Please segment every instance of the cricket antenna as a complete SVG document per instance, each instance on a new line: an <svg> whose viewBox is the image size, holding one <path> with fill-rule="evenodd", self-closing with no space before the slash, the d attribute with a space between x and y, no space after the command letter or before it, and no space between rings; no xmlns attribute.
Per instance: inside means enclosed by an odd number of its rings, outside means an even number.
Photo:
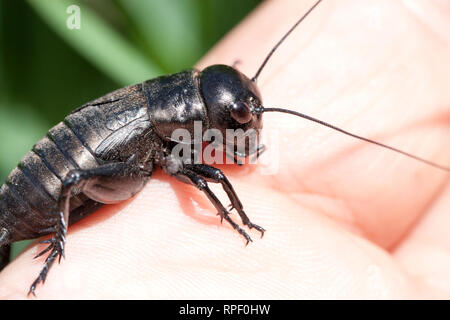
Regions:
<svg viewBox="0 0 450 320"><path fill-rule="evenodd" d="M441 165L414 155L384 144L361 136L356 135L337 127L325 122L295 111L279 108L265 108L262 106L253 109L253 113L274 112L278 112L285 113L297 116L330 128L352 137L386 148L414 159L421 162L425 163L434 167L445 171L450 172L450 167Z"/></svg>
<svg viewBox="0 0 450 320"><path fill-rule="evenodd" d="M253 82L256 82L261 72L273 54L281 44L297 26L309 15L322 0L318 0L290 29L279 41L272 49L266 57L265 59L257 71L255 75L252 79Z"/></svg>

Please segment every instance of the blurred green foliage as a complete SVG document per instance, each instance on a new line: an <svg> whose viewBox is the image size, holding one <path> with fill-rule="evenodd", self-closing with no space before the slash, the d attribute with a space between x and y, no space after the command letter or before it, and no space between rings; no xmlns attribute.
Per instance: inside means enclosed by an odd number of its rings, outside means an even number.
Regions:
<svg viewBox="0 0 450 320"><path fill-rule="evenodd" d="M49 128L57 123L74 108L117 88L149 79L162 74L173 73L192 66L229 30L256 6L261 0L92 0L88 1L46 0L0 0L0 185L35 142L41 138ZM70 14L66 13L67 6L77 4L81 10L81 29L70 30L65 24ZM26 244L22 243L13 248L15 255Z"/></svg>

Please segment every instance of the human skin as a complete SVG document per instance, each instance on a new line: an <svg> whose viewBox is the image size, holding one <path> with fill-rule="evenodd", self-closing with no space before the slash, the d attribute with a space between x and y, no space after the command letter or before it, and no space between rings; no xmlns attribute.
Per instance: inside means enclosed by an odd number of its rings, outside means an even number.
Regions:
<svg viewBox="0 0 450 320"><path fill-rule="evenodd" d="M254 241L245 247L245 240L225 222L221 224L214 208L201 192L158 171L144 189L134 198L117 205L109 205L69 228L66 247L66 258L52 268L44 285L36 288L37 299L130 299L151 298L174 299L260 299L381 298L385 299L450 298L450 193L449 174L391 151L348 137L332 130L290 115L267 113L264 117L264 129L274 138L267 147L278 152L272 160L279 163L275 174L264 173L265 164L220 165L236 190L250 219L267 230L262 240L256 230L248 231ZM444 0L353 0L325 1L295 31L273 56L259 78L258 83L266 107L285 107L319 118L352 132L391 145L441 164L450 164L450 33L450 4ZM312 3L312 1L277 1L266 1L227 36L198 65L199 69L215 63L230 64L239 59L238 69L252 77L268 51ZM43 266L44 257L32 259L45 245L34 243L0 273L0 298L25 298L29 287ZM230 202L219 186L213 186L224 205ZM237 213L231 217L240 223Z"/></svg>

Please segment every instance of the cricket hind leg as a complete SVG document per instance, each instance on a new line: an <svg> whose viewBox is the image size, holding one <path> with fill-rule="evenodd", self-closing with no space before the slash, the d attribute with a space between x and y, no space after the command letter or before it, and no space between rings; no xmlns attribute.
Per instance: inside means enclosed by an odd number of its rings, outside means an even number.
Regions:
<svg viewBox="0 0 450 320"><path fill-rule="evenodd" d="M28 295L32 294L35 295L35 290L37 286L40 282L44 283L47 276L48 272L52 266L55 260L59 257L59 262L63 256L64 258L64 249L66 238L67 227L67 223L64 219L64 212L60 210L55 235L50 239L40 241L40 243L49 243L48 247L43 250L33 258L37 258L41 256L50 251L50 252L45 261L43 269L40 271L39 275L33 282L29 290Z"/></svg>
<svg viewBox="0 0 450 320"><path fill-rule="evenodd" d="M80 190L91 199L103 203L116 203L130 198L136 193L142 189L151 173L142 170L137 161L136 157L132 157L126 162L119 162L109 163L90 170L73 170L69 172L63 181L62 186L61 196L58 202L58 218L56 223L54 236L50 239L41 241L41 243L48 243L48 247L39 253L35 258L39 257L49 252L44 264L43 268L35 280L30 287L29 294L35 295L35 289L40 282L44 283L49 271L56 259L60 261L64 254L64 250L70 210L70 201L72 192L75 188Z"/></svg>
<svg viewBox="0 0 450 320"><path fill-rule="evenodd" d="M215 183L220 183L222 187L228 196L231 203L232 209L235 208L241 218L243 224L247 226L250 230L253 228L257 230L261 233L261 237L264 235L265 229L251 222L244 210L243 206L236 193L232 185L228 179L225 175L221 170L211 166L203 164L195 164L191 165L186 165L186 168L196 173L208 181Z"/></svg>
<svg viewBox="0 0 450 320"><path fill-rule="evenodd" d="M0 231L0 271L9 263L10 259L11 244L9 242L9 232L5 229L3 227Z"/></svg>
<svg viewBox="0 0 450 320"><path fill-rule="evenodd" d="M0 247L0 271L8 264L10 260L10 256L11 246L10 244L7 244Z"/></svg>
<svg viewBox="0 0 450 320"><path fill-rule="evenodd" d="M10 259L11 244L9 242L9 233L7 229L3 228L1 229L0 230L0 271L9 263Z"/></svg>

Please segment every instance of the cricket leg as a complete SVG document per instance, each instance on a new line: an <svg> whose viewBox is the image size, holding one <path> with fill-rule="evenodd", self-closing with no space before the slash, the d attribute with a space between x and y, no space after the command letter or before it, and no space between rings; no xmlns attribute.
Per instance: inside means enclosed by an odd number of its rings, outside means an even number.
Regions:
<svg viewBox="0 0 450 320"><path fill-rule="evenodd" d="M65 243L70 211L70 200L73 194L74 189L80 190L90 198L101 203L116 203L130 198L144 186L149 176L147 172L142 171L137 161L136 157L132 156L127 162L114 162L105 164L96 168L85 170L73 170L68 173L62 183L62 187L57 209L57 221L55 227L55 234L51 239L40 241L43 243L49 243L48 247L38 254L35 258L39 257L49 252L43 268L31 286L28 294L35 294L34 291L39 283L44 283L48 273L53 264L56 259L60 261L64 254Z"/></svg>
<svg viewBox="0 0 450 320"><path fill-rule="evenodd" d="M233 187L227 178L221 170L211 166L203 164L195 164L191 165L186 165L186 168L196 173L208 181L216 183L220 183L222 187L227 194L231 202L232 208L236 209L244 225L247 225L250 229L254 228L260 232L262 237L264 234L265 229L251 222L246 214L243 209L243 206L236 193Z"/></svg>
<svg viewBox="0 0 450 320"><path fill-rule="evenodd" d="M169 159L167 163L163 167L165 171L179 180L185 183L191 184L204 193L217 210L222 220L224 219L240 234L246 239L246 245L251 241L252 241L249 235L237 224L229 217L229 213L220 201L215 195L209 187L207 181L197 173L186 168L186 165L179 163L174 162Z"/></svg>

